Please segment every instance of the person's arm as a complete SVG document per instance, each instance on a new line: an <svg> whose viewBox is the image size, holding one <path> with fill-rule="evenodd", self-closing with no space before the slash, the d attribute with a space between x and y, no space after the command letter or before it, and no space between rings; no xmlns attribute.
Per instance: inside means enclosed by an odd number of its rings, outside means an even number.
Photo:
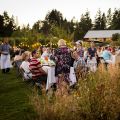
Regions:
<svg viewBox="0 0 120 120"><path fill-rule="evenodd" d="M14 62L17 60L16 55L14 58Z"/></svg>
<svg viewBox="0 0 120 120"><path fill-rule="evenodd" d="M2 53L2 45L0 45L0 53Z"/></svg>
<svg viewBox="0 0 120 120"><path fill-rule="evenodd" d="M39 61L37 64L37 66L39 69L39 71L45 74L46 74L44 70L43 70L41 65Z"/></svg>
<svg viewBox="0 0 120 120"><path fill-rule="evenodd" d="M23 61L20 66L20 69L23 69Z"/></svg>
<svg viewBox="0 0 120 120"><path fill-rule="evenodd" d="M0 55L2 52L0 48L0 50Z"/></svg>
<svg viewBox="0 0 120 120"><path fill-rule="evenodd" d="M43 72L41 73L46 74L46 72L41 68L43 67L39 67L40 72Z"/></svg>
<svg viewBox="0 0 120 120"><path fill-rule="evenodd" d="M116 52L116 56L120 56L120 50Z"/></svg>
<svg viewBox="0 0 120 120"><path fill-rule="evenodd" d="M10 51L12 48L9 43L9 47Z"/></svg>
<svg viewBox="0 0 120 120"><path fill-rule="evenodd" d="M97 49L95 47L95 57L98 58Z"/></svg>
<svg viewBox="0 0 120 120"><path fill-rule="evenodd" d="M110 59L112 59L112 54L109 50L108 54L109 52Z"/></svg>
<svg viewBox="0 0 120 120"><path fill-rule="evenodd" d="M88 48L87 52L87 56L90 57L91 57L89 50L90 52L90 48Z"/></svg>

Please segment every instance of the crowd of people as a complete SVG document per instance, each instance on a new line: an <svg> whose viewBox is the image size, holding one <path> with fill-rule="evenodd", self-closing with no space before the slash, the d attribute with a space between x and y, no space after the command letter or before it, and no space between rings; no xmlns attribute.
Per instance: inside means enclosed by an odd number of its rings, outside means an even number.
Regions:
<svg viewBox="0 0 120 120"><path fill-rule="evenodd" d="M106 46L100 47L96 47L94 42L90 42L90 47L88 48L83 47L82 42L79 41L74 44L76 45L72 48L68 48L66 44L65 40L61 39L58 42L58 48L54 49L49 47L40 47L37 49L32 51L26 51L22 49L18 48L14 50L14 54L12 60L10 60L10 51L11 47L7 39L6 38L0 46L0 66L3 74L5 74L9 72L12 67L12 62L15 63L17 70L17 75L19 74L22 69L23 73L23 76L25 80L31 79L37 84L42 84L43 80L46 84L49 76L48 75L48 69L54 67L55 69L51 72L55 74L51 75L53 80L53 78L54 77L55 78L54 83L53 81L51 87L57 88L57 84L61 81L61 76L64 76L64 81L68 84L70 88L74 88L74 87L77 83L79 79L78 75L77 77L77 72L85 73L86 72L90 72L90 71L95 73L97 69L101 63L105 65L105 68L108 68L109 65L116 66L120 65L120 47L113 47L108 45ZM72 73L73 74L72 77L70 77Z"/></svg>

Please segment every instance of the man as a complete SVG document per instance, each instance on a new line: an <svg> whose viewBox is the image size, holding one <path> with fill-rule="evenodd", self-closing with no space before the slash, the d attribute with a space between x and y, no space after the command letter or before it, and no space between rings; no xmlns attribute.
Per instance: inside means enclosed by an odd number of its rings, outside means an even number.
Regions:
<svg viewBox="0 0 120 120"><path fill-rule="evenodd" d="M1 61L1 65L2 73L8 73L9 72L11 67L12 67L10 60L10 51L11 47L8 42L8 40L6 37L3 42L4 43L0 45Z"/></svg>
<svg viewBox="0 0 120 120"><path fill-rule="evenodd" d="M37 87L38 91L38 94L42 94L41 88L42 90L41 86L41 83L44 82L45 84L47 80L47 76L44 70L43 70L41 65L39 61L38 60L39 56L40 58L40 53L38 51L34 50L32 53L32 59L31 57L29 68L32 74L32 78L34 82Z"/></svg>

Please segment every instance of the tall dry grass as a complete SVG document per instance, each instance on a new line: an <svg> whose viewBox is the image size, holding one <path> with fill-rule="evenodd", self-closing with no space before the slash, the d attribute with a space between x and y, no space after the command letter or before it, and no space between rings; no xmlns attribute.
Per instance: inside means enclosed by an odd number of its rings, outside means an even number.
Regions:
<svg viewBox="0 0 120 120"><path fill-rule="evenodd" d="M116 67L110 66L107 72L102 65L100 66L97 72L88 74L86 78L84 79L80 79L78 85L78 89L75 91L70 95L65 94L65 95L58 94L54 96L50 101L48 98L49 97L45 95L41 96L36 95L38 94L32 94L34 95L30 97L30 101L34 108L38 114L38 120L119 120L120 118L120 69Z"/></svg>

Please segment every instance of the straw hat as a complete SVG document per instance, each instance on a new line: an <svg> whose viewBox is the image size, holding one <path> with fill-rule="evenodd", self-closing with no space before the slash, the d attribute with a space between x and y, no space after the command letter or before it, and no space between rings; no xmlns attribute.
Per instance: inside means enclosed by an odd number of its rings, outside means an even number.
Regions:
<svg viewBox="0 0 120 120"><path fill-rule="evenodd" d="M66 46L66 43L64 39L60 39L57 44L58 44L58 47L62 46Z"/></svg>

